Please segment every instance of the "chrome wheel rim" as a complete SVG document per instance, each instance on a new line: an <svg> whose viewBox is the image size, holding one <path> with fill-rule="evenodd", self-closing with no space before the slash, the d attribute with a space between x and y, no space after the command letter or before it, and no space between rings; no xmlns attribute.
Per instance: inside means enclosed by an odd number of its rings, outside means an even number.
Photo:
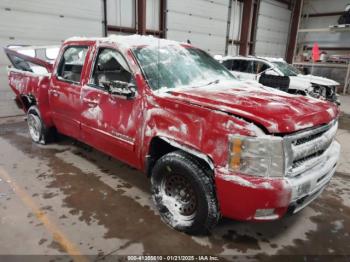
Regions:
<svg viewBox="0 0 350 262"><path fill-rule="evenodd" d="M40 140L41 132L41 122L38 116L31 114L29 114L27 120L29 131L30 134L32 139L36 142L37 142Z"/></svg>
<svg viewBox="0 0 350 262"><path fill-rule="evenodd" d="M197 207L197 198L194 189L191 184L189 180L185 177L181 175L173 174L168 174L164 176L161 185L161 191L163 198L163 204L175 217L180 218L187 220L192 218L195 216Z"/></svg>

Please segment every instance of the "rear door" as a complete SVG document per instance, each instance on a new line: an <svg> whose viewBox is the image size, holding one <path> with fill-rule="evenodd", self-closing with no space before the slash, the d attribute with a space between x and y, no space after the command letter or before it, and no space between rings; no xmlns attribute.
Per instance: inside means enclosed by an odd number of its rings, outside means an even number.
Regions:
<svg viewBox="0 0 350 262"><path fill-rule="evenodd" d="M49 92L50 106L52 110L52 117L55 125L59 132L78 139L80 138L80 123L81 101L80 97L81 87L82 73L85 68L85 61L88 53L89 47L88 45L69 45L64 48L55 73L51 81L51 86Z"/></svg>

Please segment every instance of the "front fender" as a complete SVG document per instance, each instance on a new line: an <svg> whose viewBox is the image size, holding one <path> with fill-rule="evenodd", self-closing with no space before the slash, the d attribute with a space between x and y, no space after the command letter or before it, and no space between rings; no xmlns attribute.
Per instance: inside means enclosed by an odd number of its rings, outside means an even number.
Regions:
<svg viewBox="0 0 350 262"><path fill-rule="evenodd" d="M228 155L229 135L233 134L252 135L252 128L251 123L225 113L203 107L198 106L170 97L164 97L152 96L147 99L147 105L144 111L144 121L140 132L141 138L140 154L141 164L145 163L145 157L149 155L151 142L154 137L159 137L174 147L182 149L202 159L208 163L210 167L225 166L228 160Z"/></svg>

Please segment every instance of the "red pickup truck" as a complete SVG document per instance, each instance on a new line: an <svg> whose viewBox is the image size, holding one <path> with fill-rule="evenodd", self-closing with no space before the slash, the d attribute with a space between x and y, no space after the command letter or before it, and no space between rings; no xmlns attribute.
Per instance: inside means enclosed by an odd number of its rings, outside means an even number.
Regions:
<svg viewBox="0 0 350 262"><path fill-rule="evenodd" d="M321 193L334 174L341 147L335 140L339 112L336 106L328 102L306 97L292 95L262 86L250 86L237 80L220 64L204 51L187 44L146 36L129 36L111 36L107 38L71 38L64 42L54 64L41 59L24 55L11 49L5 50L13 65L9 69L9 83L16 95L16 103L26 112L30 135L34 142L46 144L54 130L90 145L146 173L151 179L153 199L162 219L173 228L190 233L206 233L215 226L221 216L237 220L264 221L277 219L287 214L295 213L307 205Z"/></svg>

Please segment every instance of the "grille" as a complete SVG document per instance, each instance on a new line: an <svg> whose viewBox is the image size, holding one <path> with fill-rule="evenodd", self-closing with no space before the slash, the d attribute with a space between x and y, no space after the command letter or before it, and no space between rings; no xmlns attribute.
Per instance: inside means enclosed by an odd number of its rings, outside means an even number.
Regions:
<svg viewBox="0 0 350 262"><path fill-rule="evenodd" d="M293 169L298 167L302 165L306 162L315 158L322 155L323 154L325 150L320 150L315 153L298 160L294 160L292 166Z"/></svg>
<svg viewBox="0 0 350 262"><path fill-rule="evenodd" d="M335 120L328 124L317 128L306 131L304 131L291 135L285 137L285 147L287 158L286 172L288 176L296 176L300 175L307 170L313 167L320 162L324 153L329 147L332 143L334 139L338 126L338 122Z"/></svg>
<svg viewBox="0 0 350 262"><path fill-rule="evenodd" d="M315 134L305 137L298 139L295 141L294 145L300 145L312 140L317 138L318 137L322 136L322 134L323 134L327 131L325 131Z"/></svg>

